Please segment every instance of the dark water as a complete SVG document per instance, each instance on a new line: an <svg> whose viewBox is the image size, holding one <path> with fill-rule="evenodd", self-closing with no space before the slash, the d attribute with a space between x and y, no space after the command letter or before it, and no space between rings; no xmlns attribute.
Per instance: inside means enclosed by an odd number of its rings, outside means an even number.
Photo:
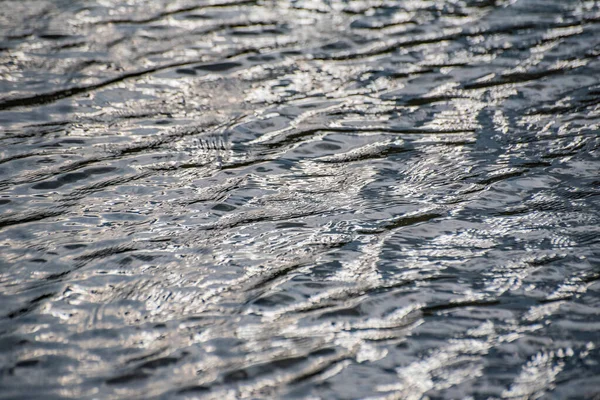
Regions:
<svg viewBox="0 0 600 400"><path fill-rule="evenodd" d="M533 399L600 398L600 2L591 0L273 1L13 0L0 3L0 399L184 399L411 399L492 398Z"/></svg>

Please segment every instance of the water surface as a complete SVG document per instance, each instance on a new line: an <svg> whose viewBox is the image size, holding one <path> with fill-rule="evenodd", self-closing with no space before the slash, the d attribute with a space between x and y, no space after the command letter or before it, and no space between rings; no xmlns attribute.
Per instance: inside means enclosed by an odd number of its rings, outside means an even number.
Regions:
<svg viewBox="0 0 600 400"><path fill-rule="evenodd" d="M600 2L591 0L271 1L16 0L0 2L0 399L192 399L309 399L598 398L600 389Z"/></svg>

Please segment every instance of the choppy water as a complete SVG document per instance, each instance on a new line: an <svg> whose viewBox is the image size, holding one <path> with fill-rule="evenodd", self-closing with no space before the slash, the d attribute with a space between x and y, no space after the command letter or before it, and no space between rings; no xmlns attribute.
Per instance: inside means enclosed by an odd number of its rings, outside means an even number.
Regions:
<svg viewBox="0 0 600 400"><path fill-rule="evenodd" d="M600 2L588 0L274 1L12 0L0 4L0 398L237 399L263 398L306 399L595 398L600 394Z"/></svg>

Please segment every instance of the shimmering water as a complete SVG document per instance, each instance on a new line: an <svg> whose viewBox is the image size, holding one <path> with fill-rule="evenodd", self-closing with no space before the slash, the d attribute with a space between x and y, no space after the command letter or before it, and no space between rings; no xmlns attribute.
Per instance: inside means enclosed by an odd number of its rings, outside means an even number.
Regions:
<svg viewBox="0 0 600 400"><path fill-rule="evenodd" d="M600 398L600 1L588 0L434 0L280 1L8 0L0 2L0 399L166 399L177 398L238 399Z"/></svg>

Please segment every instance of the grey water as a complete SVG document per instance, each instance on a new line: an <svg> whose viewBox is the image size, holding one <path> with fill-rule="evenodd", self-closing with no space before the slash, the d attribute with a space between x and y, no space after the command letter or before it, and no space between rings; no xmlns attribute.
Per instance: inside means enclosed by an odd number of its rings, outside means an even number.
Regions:
<svg viewBox="0 0 600 400"><path fill-rule="evenodd" d="M0 2L0 399L600 399L600 0L295 0L5 0Z"/></svg>

